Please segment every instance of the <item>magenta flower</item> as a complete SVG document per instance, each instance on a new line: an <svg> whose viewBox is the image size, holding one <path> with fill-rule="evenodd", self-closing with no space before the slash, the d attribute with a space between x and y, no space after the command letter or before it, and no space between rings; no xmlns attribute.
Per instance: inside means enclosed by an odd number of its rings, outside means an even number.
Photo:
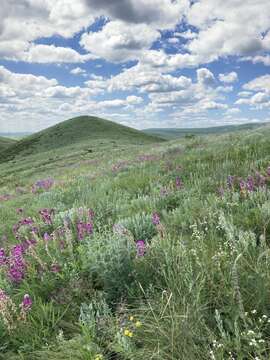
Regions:
<svg viewBox="0 0 270 360"><path fill-rule="evenodd" d="M255 183L254 185L254 180L252 176L248 176L247 180L246 185L247 190L250 192L254 191Z"/></svg>
<svg viewBox="0 0 270 360"><path fill-rule="evenodd" d="M160 218L157 212L155 212L154 214L153 212L152 219L152 223L155 225L159 225L160 223Z"/></svg>
<svg viewBox="0 0 270 360"><path fill-rule="evenodd" d="M144 256L146 249L145 241L143 240L138 240L137 242L136 240L137 256L140 257Z"/></svg>
<svg viewBox="0 0 270 360"><path fill-rule="evenodd" d="M40 210L39 213L44 223L48 225L52 225L52 216L54 212L54 210L52 209L45 209L47 208Z"/></svg>
<svg viewBox="0 0 270 360"><path fill-rule="evenodd" d="M11 249L11 253L9 258L8 259L8 276L11 281L12 282L16 283L20 283L23 279L25 275L26 269L26 264L24 260L23 255L24 250L22 245L16 245Z"/></svg>
<svg viewBox="0 0 270 360"><path fill-rule="evenodd" d="M27 294L25 294L23 300L21 304L22 309L25 311L29 311L31 309L32 305L32 301L31 297Z"/></svg>
<svg viewBox="0 0 270 360"><path fill-rule="evenodd" d="M90 223L84 223L84 222L80 220L77 224L77 231L79 240L82 240L86 237L84 236L91 235L93 232L93 224L89 222Z"/></svg>

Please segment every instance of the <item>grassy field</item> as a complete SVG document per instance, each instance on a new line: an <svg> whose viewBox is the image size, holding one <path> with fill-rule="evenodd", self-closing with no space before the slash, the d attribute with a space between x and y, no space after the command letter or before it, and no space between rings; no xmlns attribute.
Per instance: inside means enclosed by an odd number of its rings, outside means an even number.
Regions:
<svg viewBox="0 0 270 360"><path fill-rule="evenodd" d="M270 126L218 136L207 136L166 141L152 138L112 137L108 133L78 142L48 150L45 143L38 152L34 144L29 156L22 156L27 148L12 156L13 160L0 164L0 359L49 360L134 360L261 359L270 359L270 195Z"/></svg>
<svg viewBox="0 0 270 360"><path fill-rule="evenodd" d="M199 136L212 134L221 135L219 134L229 133L237 131L250 130L258 128L262 126L268 126L268 123L248 123L250 124L232 125L227 125L215 127L201 128L158 128L148 129L144 130L145 133L161 137L170 140L185 137Z"/></svg>

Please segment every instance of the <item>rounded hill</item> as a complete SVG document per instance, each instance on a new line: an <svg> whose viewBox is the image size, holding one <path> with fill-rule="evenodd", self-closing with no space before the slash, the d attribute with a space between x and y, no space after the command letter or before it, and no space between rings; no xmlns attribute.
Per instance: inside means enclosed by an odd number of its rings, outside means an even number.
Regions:
<svg viewBox="0 0 270 360"><path fill-rule="evenodd" d="M98 142L111 142L120 144L125 143L137 145L143 145L163 141L163 139L154 135L150 135L126 126L121 125L111 121L91 116L80 116L65 121L34 134L28 136L17 142L6 151L2 151L0 155L0 160L1 162L10 160L17 156L25 156L66 147L73 145L78 146L81 144L92 146L92 144L98 144Z"/></svg>

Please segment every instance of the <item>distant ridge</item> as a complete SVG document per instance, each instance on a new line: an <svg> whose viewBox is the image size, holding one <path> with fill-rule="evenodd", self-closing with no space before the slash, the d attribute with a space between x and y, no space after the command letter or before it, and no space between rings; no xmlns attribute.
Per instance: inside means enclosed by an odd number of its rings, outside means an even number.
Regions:
<svg viewBox="0 0 270 360"><path fill-rule="evenodd" d="M94 142L96 143L99 140L104 142L109 141L121 144L122 141L132 144L141 145L163 141L165 140L155 135L150 135L140 131L101 118L90 116L80 116L62 122L39 132L26 137L19 141L18 141L6 151L0 152L0 162L7 161L19 156L26 156L57 149L72 145L83 143L89 146Z"/></svg>
<svg viewBox="0 0 270 360"><path fill-rule="evenodd" d="M250 130L269 125L269 123L265 123L261 122L262 123L251 123L236 125L228 125L212 127L204 128L152 128L143 130L144 133L152 135L159 136L166 139L175 139L190 135L199 135L216 134L220 134L244 130Z"/></svg>

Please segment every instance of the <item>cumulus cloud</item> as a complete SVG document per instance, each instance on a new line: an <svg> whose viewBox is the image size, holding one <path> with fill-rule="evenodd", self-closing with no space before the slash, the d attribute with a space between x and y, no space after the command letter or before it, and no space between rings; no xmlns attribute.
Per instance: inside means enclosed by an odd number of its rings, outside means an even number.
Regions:
<svg viewBox="0 0 270 360"><path fill-rule="evenodd" d="M266 91L270 91L270 75L268 74L256 78L249 82L243 85L243 89L245 90L254 91L262 91L260 90Z"/></svg>
<svg viewBox="0 0 270 360"><path fill-rule="evenodd" d="M219 79L221 82L228 83L232 83L237 81L238 80L238 76L236 72L229 72L231 73L223 74L219 74Z"/></svg>
<svg viewBox="0 0 270 360"><path fill-rule="evenodd" d="M205 68L201 68L197 70L197 76L198 82L204 85L205 86L214 86L215 82L215 78L212 72Z"/></svg>
<svg viewBox="0 0 270 360"><path fill-rule="evenodd" d="M92 32L83 34L80 43L85 49L100 57L113 62L124 62L140 58L143 50L149 49L154 41L157 40L160 35L158 31L151 28L143 24L135 24L131 26L121 21L113 21L106 24L100 32Z"/></svg>
<svg viewBox="0 0 270 360"><path fill-rule="evenodd" d="M96 11L111 18L134 24L150 24L156 28L163 29L174 27L181 19L182 16L184 15L188 8L189 2L188 0L176 0L174 1L168 0L95 0L85 0L85 3L89 5L89 9Z"/></svg>
<svg viewBox="0 0 270 360"><path fill-rule="evenodd" d="M193 54L199 55L205 59L209 58L215 60L222 56L255 54L260 51L268 48L268 38L263 39L261 33L268 31L270 20L270 3L268 0L250 1L241 1L229 0L225 1L221 0L201 0L193 4L187 15L187 22L198 29L198 36L187 45L187 49Z"/></svg>

